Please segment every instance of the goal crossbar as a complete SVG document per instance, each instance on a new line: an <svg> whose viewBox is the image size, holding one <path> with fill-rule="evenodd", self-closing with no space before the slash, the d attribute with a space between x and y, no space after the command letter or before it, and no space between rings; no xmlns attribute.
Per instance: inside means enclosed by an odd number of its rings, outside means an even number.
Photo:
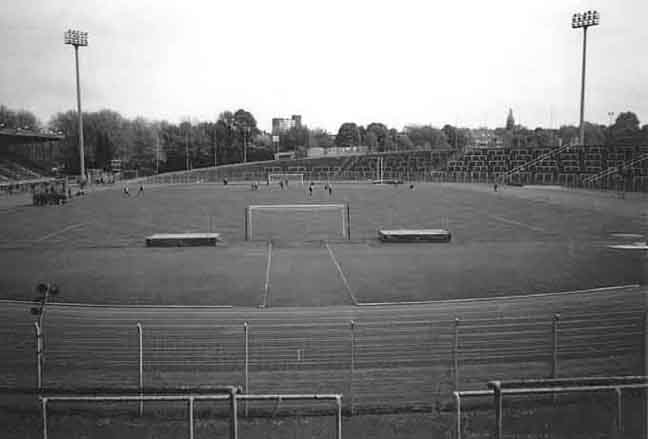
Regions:
<svg viewBox="0 0 648 439"><path fill-rule="evenodd" d="M329 209L346 209L348 205L342 204L277 204L273 205L250 205L247 209L260 210L278 210L282 209L287 210L306 210Z"/></svg>
<svg viewBox="0 0 648 439"><path fill-rule="evenodd" d="M288 180L299 181L302 185L304 181L304 173L268 173L268 181L281 180L279 181Z"/></svg>

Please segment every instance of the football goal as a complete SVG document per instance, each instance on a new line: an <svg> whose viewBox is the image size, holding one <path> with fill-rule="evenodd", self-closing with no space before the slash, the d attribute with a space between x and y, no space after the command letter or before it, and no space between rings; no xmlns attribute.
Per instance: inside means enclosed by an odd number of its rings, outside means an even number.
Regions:
<svg viewBox="0 0 648 439"><path fill-rule="evenodd" d="M304 173L268 173L268 179L269 183L277 183L281 181L285 181L294 182L298 183L302 185L304 184Z"/></svg>
<svg viewBox="0 0 648 439"><path fill-rule="evenodd" d="M348 204L276 204L274 205L250 205L245 210L244 226L246 240L272 240L295 241L334 240L350 240L350 213Z"/></svg>

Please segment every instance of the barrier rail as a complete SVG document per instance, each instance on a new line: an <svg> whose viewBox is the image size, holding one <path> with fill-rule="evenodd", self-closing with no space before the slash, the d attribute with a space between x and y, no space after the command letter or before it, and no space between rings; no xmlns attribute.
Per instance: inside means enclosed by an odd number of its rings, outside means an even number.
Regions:
<svg viewBox="0 0 648 439"><path fill-rule="evenodd" d="M42 439L48 439L48 402L104 402L108 401L119 402L137 401L141 403L145 401L186 401L188 405L188 439L194 439L194 405L196 401L229 401L230 405L229 411L230 417L230 439L238 439L238 424L239 420L238 409L238 401L280 401L329 400L336 401L336 410L335 415L336 421L336 439L342 439L342 394L239 394L239 389L232 386L210 389L210 394L196 393L148 395L147 394L131 395L124 394L120 395L106 395L88 394L66 395L40 395L42 418Z"/></svg>
<svg viewBox="0 0 648 439"><path fill-rule="evenodd" d="M623 433L623 415L622 392L629 389L648 389L648 376L623 376L621 377L585 377L554 379L519 380L503 381L492 381L488 383L489 390L454 391L456 426L456 439L462 439L462 406L461 402L463 398L488 397L493 397L495 412L495 439L503 439L503 395L524 395L597 392L614 392L616 399L616 433Z"/></svg>

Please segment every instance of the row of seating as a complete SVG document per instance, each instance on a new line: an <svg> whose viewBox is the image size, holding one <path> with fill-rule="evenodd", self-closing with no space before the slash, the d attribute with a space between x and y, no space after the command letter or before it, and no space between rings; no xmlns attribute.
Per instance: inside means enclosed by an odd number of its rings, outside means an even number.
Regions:
<svg viewBox="0 0 648 439"><path fill-rule="evenodd" d="M630 147L608 148L594 146L592 147L573 147L566 151L552 155L531 165L525 166L529 162L551 152L551 149L544 148L530 149L496 149L467 151L464 155L457 159L449 162L446 171L451 172L488 172L493 173L509 171L520 167L522 172L545 173L552 173L556 175L562 173L583 173L587 174L598 173L608 168L622 166L648 152L648 147ZM648 175L648 159L646 161L633 165L628 171L635 175Z"/></svg>
<svg viewBox="0 0 648 439"><path fill-rule="evenodd" d="M5 159L0 159L0 177L2 181L6 182L38 179L43 177L42 175L15 162Z"/></svg>
<svg viewBox="0 0 648 439"><path fill-rule="evenodd" d="M230 165L160 175L150 178L150 182L167 183L190 181L220 181L226 178L232 180L255 180L264 181L269 174L286 173L297 173L304 174L304 180L341 179L378 179L378 170L382 163L383 177L420 178L434 170L444 167L454 151L450 150L433 150L431 151L406 151L345 156L331 156L312 158Z"/></svg>

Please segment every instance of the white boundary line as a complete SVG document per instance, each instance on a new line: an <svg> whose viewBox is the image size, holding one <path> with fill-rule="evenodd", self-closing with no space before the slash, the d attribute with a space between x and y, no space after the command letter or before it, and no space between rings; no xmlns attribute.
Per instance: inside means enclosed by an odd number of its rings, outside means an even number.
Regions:
<svg viewBox="0 0 648 439"><path fill-rule="evenodd" d="M356 304L359 306L383 306L406 305L439 304L476 302L510 300L519 300L529 298L551 297L561 295L582 294L584 293L589 294L615 290L620 289L636 289L641 286L638 284L629 284L627 285L622 285L589 289L567 291L547 293L541 293L526 295L519 295L473 298L420 301L398 302L366 302Z"/></svg>
<svg viewBox="0 0 648 439"><path fill-rule="evenodd" d="M152 309L174 308L175 309L192 309L196 308L203 309L230 309L234 307L231 305L156 305L134 304L97 304L66 302L52 302L48 301L48 307L82 307L105 308ZM36 304L32 301L5 299L0 299L0 303L13 304Z"/></svg>
<svg viewBox="0 0 648 439"><path fill-rule="evenodd" d="M50 233L39 238L34 240L30 240L30 242L41 242L55 236L65 232L73 229L82 227L83 226L87 224L83 223L77 223L79 224L75 224L67 226L57 231Z"/></svg>
<svg viewBox="0 0 648 439"><path fill-rule="evenodd" d="M592 294L623 289L638 289L642 285L636 284L628 284L615 286L578 290L548 293L541 293L529 295L519 295L475 298L422 301L396 302L374 302L356 303L357 306L383 306L406 305L439 304L493 301L516 300L530 298L549 297L561 295L582 294ZM48 306L69 307L123 308L161 309L166 308L189 309L233 309L232 305L140 305L118 304L88 304L80 303L48 302ZM33 301L5 299L0 299L0 304L33 304ZM312 307L281 307L280 310L299 308L314 308ZM315 307L318 308L339 308L339 306L332 306L330 307ZM254 309L251 307L236 307L240 309ZM342 272L339 273L344 276Z"/></svg>
<svg viewBox="0 0 648 439"><path fill-rule="evenodd" d="M341 278L346 288L348 294L352 301L353 305L358 305L358 303L346 277L332 250L326 241L325 245L333 262L334 263Z"/></svg>
<svg viewBox="0 0 648 439"><path fill-rule="evenodd" d="M267 261L265 277L264 291L264 295L262 307L265 308L268 306L268 301L270 289L270 275L272 256L272 242L268 240L267 251Z"/></svg>

